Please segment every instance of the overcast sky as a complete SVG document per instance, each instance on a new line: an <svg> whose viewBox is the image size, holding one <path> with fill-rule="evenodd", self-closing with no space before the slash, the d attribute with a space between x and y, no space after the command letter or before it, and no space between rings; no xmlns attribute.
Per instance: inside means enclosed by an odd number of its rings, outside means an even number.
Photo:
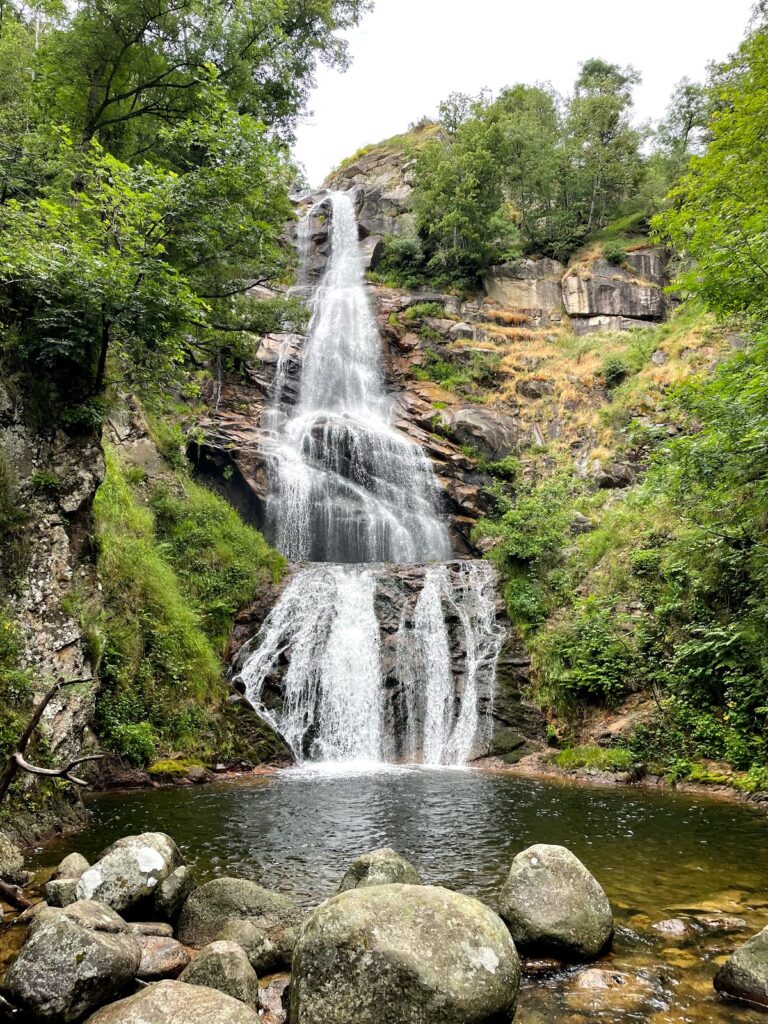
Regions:
<svg viewBox="0 0 768 1024"><path fill-rule="evenodd" d="M561 92L570 90L580 62L593 56L638 68L644 81L635 93L638 119L656 119L663 114L674 84L684 76L702 80L708 61L725 58L743 38L754 0L648 0L632 5L612 0L375 0L375 8L349 36L352 67L344 74L322 68L310 104L311 114L299 128L295 154L305 167L311 184L316 185L345 157L361 147L399 133L425 115L434 115L439 101L453 91L475 93L486 86L495 91L506 85L549 81Z"/></svg>

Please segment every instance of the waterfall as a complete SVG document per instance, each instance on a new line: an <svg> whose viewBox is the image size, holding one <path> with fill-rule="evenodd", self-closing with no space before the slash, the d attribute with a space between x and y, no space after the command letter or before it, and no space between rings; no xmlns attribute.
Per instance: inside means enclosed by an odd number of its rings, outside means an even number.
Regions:
<svg viewBox="0 0 768 1024"><path fill-rule="evenodd" d="M253 706L285 739L299 761L420 761L432 764L461 764L487 746L497 658L503 634L496 621L493 569L486 563L452 563L447 527L439 513L439 492L430 462L420 447L392 426L392 400L385 390L379 332L366 293L354 205L346 193L330 193L331 243L329 264L312 298L312 316L304 349L298 401L285 403L283 357L278 364L268 422L270 432L271 488L266 510L273 543L292 561L313 563L294 575L254 641L240 654L241 675ZM394 649L394 669L387 671L378 604L382 602L381 586L395 571L386 567L432 563L421 571L419 593L401 592L396 636L385 638ZM314 206L298 226L299 249L306 263Z"/></svg>

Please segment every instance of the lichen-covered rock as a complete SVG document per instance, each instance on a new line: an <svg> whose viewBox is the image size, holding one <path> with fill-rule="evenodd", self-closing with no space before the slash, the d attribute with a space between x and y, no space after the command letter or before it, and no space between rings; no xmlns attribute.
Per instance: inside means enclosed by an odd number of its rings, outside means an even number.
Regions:
<svg viewBox="0 0 768 1024"><path fill-rule="evenodd" d="M258 1003L258 978L243 948L234 942L224 941L216 941L202 948L199 954L184 971L180 979L185 983L199 985L215 989L250 1006L256 1007Z"/></svg>
<svg viewBox="0 0 768 1024"><path fill-rule="evenodd" d="M87 1019L86 1024L259 1024L260 1018L255 1010L223 993L197 985L192 985L176 981L163 981L151 985L134 995L105 1007Z"/></svg>
<svg viewBox="0 0 768 1024"><path fill-rule="evenodd" d="M190 964L190 956L181 944L171 937L139 933L136 937L141 951L141 958L137 974L138 979L146 982L179 977L180 973Z"/></svg>
<svg viewBox="0 0 768 1024"><path fill-rule="evenodd" d="M561 846L537 844L515 856L507 880L501 892L499 905L501 915L507 924L517 947L522 951L534 955L552 955L565 960L593 959L605 949L613 936L613 919L610 904L600 885L573 853Z"/></svg>
<svg viewBox="0 0 768 1024"><path fill-rule="evenodd" d="M128 922L127 926L129 931L137 935L173 938L173 929L170 924L162 922Z"/></svg>
<svg viewBox="0 0 768 1024"><path fill-rule="evenodd" d="M346 871L339 886L339 893L350 889L389 884L399 884L421 885L421 879L416 870L410 863L390 848L382 848L362 855L355 860Z"/></svg>
<svg viewBox="0 0 768 1024"><path fill-rule="evenodd" d="M166 879L182 862L181 855L174 841L164 833L153 832L122 838L102 853L98 861L81 875L76 890L78 899L93 899L106 904L118 911L127 909L143 898L153 895L162 881Z"/></svg>
<svg viewBox="0 0 768 1024"><path fill-rule="evenodd" d="M155 893L154 900L155 909L159 915L171 921L175 920L178 916L184 903L195 887L194 877L188 866L182 865L174 870L171 874L160 883Z"/></svg>
<svg viewBox="0 0 768 1024"><path fill-rule="evenodd" d="M62 860L45 886L44 890L47 903L51 906L62 908L69 906L77 900L77 885L80 878L90 865L86 858L75 852L68 855Z"/></svg>
<svg viewBox="0 0 768 1024"><path fill-rule="evenodd" d="M520 975L519 960L512 940L501 919L480 901L434 886L384 885L346 891L325 902L311 914L302 929L295 953L290 998L290 1024L484 1024L509 1019L514 1011Z"/></svg>
<svg viewBox="0 0 768 1024"><path fill-rule="evenodd" d="M589 266L586 272L576 269L569 272L562 280L563 299L567 313L574 318L604 316L626 318L630 320L658 321L664 319L667 312L667 303L662 288L656 283L639 279L635 267L629 270L614 266L604 260L597 260Z"/></svg>
<svg viewBox="0 0 768 1024"><path fill-rule="evenodd" d="M284 944L278 941L273 942L265 930L249 920L232 920L227 923L217 935L215 941L234 942L244 950L252 967L259 976L272 973L281 967L290 966L293 949L286 949ZM293 935L295 944L295 928L286 930Z"/></svg>
<svg viewBox="0 0 768 1024"><path fill-rule="evenodd" d="M179 921L178 934L181 943L195 947L201 947L213 941L224 926L232 920L248 920L265 929L270 938L276 937L286 929L301 923L304 915L300 908L290 898L266 889L249 880L227 877L222 877L210 881L195 890L184 904Z"/></svg>
<svg viewBox="0 0 768 1024"><path fill-rule="evenodd" d="M88 860L80 853L74 852L64 857L51 877L56 880L63 879L79 879L82 875L90 866Z"/></svg>
<svg viewBox="0 0 768 1024"><path fill-rule="evenodd" d="M734 999L768 1008L768 926L734 952L732 956L719 969L714 979L714 986L717 991Z"/></svg>
<svg viewBox="0 0 768 1024"><path fill-rule="evenodd" d="M28 874L24 869L24 858L20 849L5 833L0 833L0 880L16 885L24 885L28 879Z"/></svg>
<svg viewBox="0 0 768 1024"><path fill-rule="evenodd" d="M88 929L113 934L129 932L129 927L122 917L105 904L90 900L79 900L63 909L63 916ZM35 926L42 914L42 912L34 917L30 927Z"/></svg>
<svg viewBox="0 0 768 1024"><path fill-rule="evenodd" d="M50 908L35 916L19 954L6 975L6 988L13 1002L21 1007L29 1020L62 1024L80 1019L83 1015L118 995L133 979L140 964L141 952L136 938L127 932L109 932L86 927L63 911Z"/></svg>
<svg viewBox="0 0 768 1024"><path fill-rule="evenodd" d="M520 309L541 311L558 314L562 312L563 302L561 279L566 267L554 260L545 258L537 260L519 259L491 268L484 280L486 293L491 300L505 306Z"/></svg>

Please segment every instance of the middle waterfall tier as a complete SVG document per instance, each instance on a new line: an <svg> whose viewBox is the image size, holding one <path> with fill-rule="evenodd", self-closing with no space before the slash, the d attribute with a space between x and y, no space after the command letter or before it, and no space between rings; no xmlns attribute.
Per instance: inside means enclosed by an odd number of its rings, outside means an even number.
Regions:
<svg viewBox="0 0 768 1024"><path fill-rule="evenodd" d="M274 435L272 489L268 505L268 519L276 546L292 560L351 563L447 560L451 555L446 526L437 514L438 492L431 464L421 449L391 426L391 401L385 390L381 367L381 341L366 292L353 202L346 193L331 195L332 242L329 266L312 299L313 315L304 352L298 403L292 407L283 406L282 365L278 365L271 422Z"/></svg>
<svg viewBox="0 0 768 1024"><path fill-rule="evenodd" d="M242 650L238 663L248 698L291 748L297 761L368 762L414 762L459 765L488 751L496 664L504 633L496 618L494 570L486 562L453 562L441 565L385 566L317 565L298 571L252 642Z"/></svg>

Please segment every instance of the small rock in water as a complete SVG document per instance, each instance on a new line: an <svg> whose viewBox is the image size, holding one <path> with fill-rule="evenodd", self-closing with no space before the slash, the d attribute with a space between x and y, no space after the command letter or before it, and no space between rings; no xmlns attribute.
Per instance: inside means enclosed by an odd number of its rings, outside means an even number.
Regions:
<svg viewBox="0 0 768 1024"><path fill-rule="evenodd" d="M421 879L414 867L391 848L381 848L360 856L348 868L339 886L339 893L350 889L397 883L415 885L421 885Z"/></svg>
<svg viewBox="0 0 768 1024"><path fill-rule="evenodd" d="M653 931L658 933L667 939L674 939L680 941L689 941L700 935L701 930L694 921L677 918L672 918L655 923L652 927Z"/></svg>
<svg viewBox="0 0 768 1024"><path fill-rule="evenodd" d="M518 948L527 953L577 961L596 957L608 946L613 934L613 918L610 904L602 888L581 862L566 847L540 844L531 847L517 855L513 861L508 878L500 894L500 914L507 924Z"/></svg>
<svg viewBox="0 0 768 1024"><path fill-rule="evenodd" d="M260 1024L261 1020L256 1010L221 992L198 985L191 985L176 981L162 981L151 985L134 995L105 1007L86 1020L85 1024L161 1024Z"/></svg>
<svg viewBox="0 0 768 1024"><path fill-rule="evenodd" d="M568 985L565 996L566 1004L571 1010L588 1013L607 1013L636 1014L653 1007L660 1009L664 1006L660 983L642 975L624 971L596 968L590 968L578 974Z"/></svg>
<svg viewBox="0 0 768 1024"><path fill-rule="evenodd" d="M768 1008L768 926L737 949L719 969L714 979L714 986L717 991L732 998Z"/></svg>
<svg viewBox="0 0 768 1024"><path fill-rule="evenodd" d="M432 1024L488 1024L510 1018L514 1010L520 976L519 959L508 930L496 914L480 901L434 886L382 885L345 891L320 905L310 916L301 931L295 953L290 995L291 1024Z"/></svg>
<svg viewBox="0 0 768 1024"><path fill-rule="evenodd" d="M185 983L204 986L218 990L250 1006L256 1007L259 999L258 977L250 964L244 950L234 942L216 941L204 947L196 958L184 971L180 979Z"/></svg>

